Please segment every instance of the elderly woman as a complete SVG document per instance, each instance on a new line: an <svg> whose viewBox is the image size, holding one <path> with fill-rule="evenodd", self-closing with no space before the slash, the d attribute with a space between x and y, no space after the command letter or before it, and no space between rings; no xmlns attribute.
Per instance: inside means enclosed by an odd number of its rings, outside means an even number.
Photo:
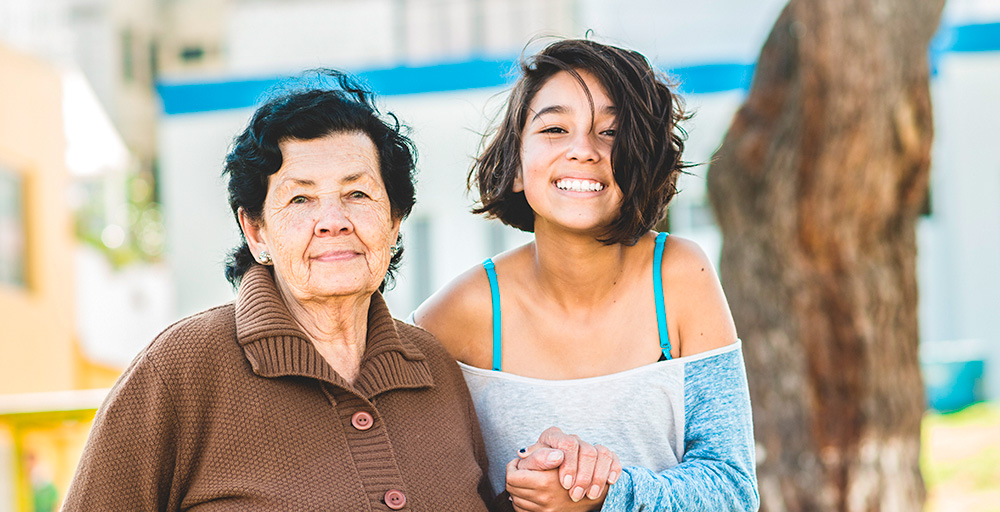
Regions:
<svg viewBox="0 0 1000 512"><path fill-rule="evenodd" d="M491 494L485 475L485 452L472 402L457 364L429 333L392 319L380 292L400 258L399 227L414 205L413 148L396 123L383 121L368 94L342 75L331 72L339 88L288 91L261 106L235 141L226 161L230 203L245 238L228 263L225 275L238 289L238 299L182 320L166 329L139 355L117 383L100 410L65 503L65 510L385 510L466 511L487 510L483 500Z"/></svg>

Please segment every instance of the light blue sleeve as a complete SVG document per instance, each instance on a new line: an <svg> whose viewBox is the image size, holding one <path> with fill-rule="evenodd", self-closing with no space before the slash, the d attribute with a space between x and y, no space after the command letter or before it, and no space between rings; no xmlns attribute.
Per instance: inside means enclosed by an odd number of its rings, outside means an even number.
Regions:
<svg viewBox="0 0 1000 512"><path fill-rule="evenodd" d="M759 504L755 464L752 415L742 351L737 349L687 363L685 370L685 452L680 464L659 473L640 467L626 467L616 483L611 487L602 510L615 512L706 511L757 511Z"/></svg>

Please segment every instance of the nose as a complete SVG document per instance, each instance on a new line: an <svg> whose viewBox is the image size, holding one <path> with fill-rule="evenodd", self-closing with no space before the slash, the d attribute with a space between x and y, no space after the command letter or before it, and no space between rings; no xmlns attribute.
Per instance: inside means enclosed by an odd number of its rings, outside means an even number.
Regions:
<svg viewBox="0 0 1000 512"><path fill-rule="evenodd" d="M336 200L330 200L322 203L320 212L315 224L314 231L315 236L332 236L340 234L348 234L353 231L353 227L347 207L342 201Z"/></svg>
<svg viewBox="0 0 1000 512"><path fill-rule="evenodd" d="M580 130L577 135L570 142L570 146L566 155L568 159L589 162L597 162L601 157L597 147L596 135L591 131L584 132Z"/></svg>

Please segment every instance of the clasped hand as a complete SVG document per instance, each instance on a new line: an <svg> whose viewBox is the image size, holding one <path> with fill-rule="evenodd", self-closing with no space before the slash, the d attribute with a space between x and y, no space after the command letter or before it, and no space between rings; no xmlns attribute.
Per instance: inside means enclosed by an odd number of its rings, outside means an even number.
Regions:
<svg viewBox="0 0 1000 512"><path fill-rule="evenodd" d="M506 486L516 512L591 511L601 508L609 486L615 483L622 471L618 456L608 448L601 445L591 445L575 435L566 434L556 427L551 427L542 433L534 445L521 450L517 457L509 462L506 468Z"/></svg>

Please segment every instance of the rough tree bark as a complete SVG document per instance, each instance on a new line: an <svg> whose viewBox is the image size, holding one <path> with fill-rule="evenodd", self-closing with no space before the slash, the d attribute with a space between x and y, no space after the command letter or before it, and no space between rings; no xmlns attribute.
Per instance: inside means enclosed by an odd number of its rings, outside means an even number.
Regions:
<svg viewBox="0 0 1000 512"><path fill-rule="evenodd" d="M932 127L927 46L939 22L944 0L791 0L777 21L761 53L750 93L735 117L708 173L709 193L724 239L719 270L744 344L753 400L762 511L921 511L926 493L917 463L924 398L917 356L918 341L915 224L928 189Z"/></svg>

